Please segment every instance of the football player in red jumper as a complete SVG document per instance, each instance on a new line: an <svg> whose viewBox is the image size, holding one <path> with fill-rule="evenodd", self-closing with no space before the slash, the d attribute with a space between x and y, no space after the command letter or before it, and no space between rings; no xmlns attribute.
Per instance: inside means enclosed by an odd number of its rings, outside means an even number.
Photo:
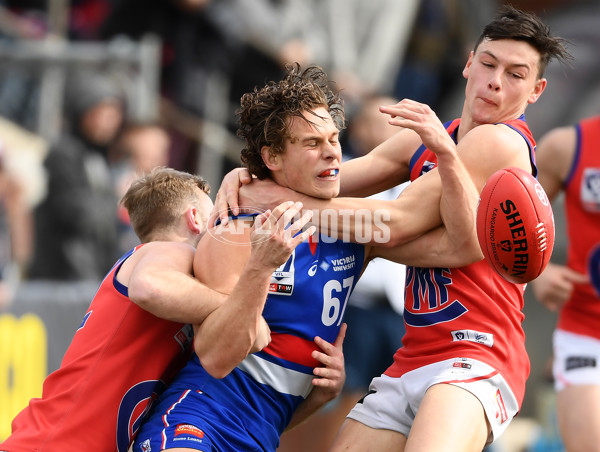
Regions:
<svg viewBox="0 0 600 452"><path fill-rule="evenodd" d="M167 168L160 168L132 184L122 200L142 244L129 251L114 265L101 284L58 369L47 377L44 383L42 397L33 399L13 420L11 436L0 444L0 450L9 452L32 451L126 451L152 401L160 394L177 370L183 366L192 352L192 327L188 322L200 322L226 300L225 296L206 287L191 276L195 249L205 230L212 202L208 196L209 186L201 177ZM281 227L278 233L271 234L269 238L255 241L248 264L230 296L239 301L266 297L272 271L286 261L299 239L295 241L284 240ZM253 345L258 351L270 342L270 334L265 324ZM277 220L285 213L291 216L297 211L285 204L265 216Z"/></svg>
<svg viewBox="0 0 600 452"><path fill-rule="evenodd" d="M553 338L553 369L554 383L557 394L557 418L562 439L568 452L596 450L600 440L600 305L600 115L583 119L573 126L559 127L549 131L540 141L538 153L539 180L552 200L563 190L568 245L566 266L551 262L539 278L533 281L534 294L546 307L559 313L557 326Z"/></svg>

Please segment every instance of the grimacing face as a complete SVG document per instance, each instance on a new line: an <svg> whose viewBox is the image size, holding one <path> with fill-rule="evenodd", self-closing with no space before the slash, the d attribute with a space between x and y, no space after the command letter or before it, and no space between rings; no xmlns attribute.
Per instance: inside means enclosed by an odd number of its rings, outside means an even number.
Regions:
<svg viewBox="0 0 600 452"><path fill-rule="evenodd" d="M480 43L475 54L471 52L467 63L463 71L463 75L467 80L465 91L465 106L474 125L495 123L517 118L523 114L527 105L536 102L546 86L546 79L538 79L540 55L536 49L526 42L506 39L492 41L487 39Z"/></svg>
<svg viewBox="0 0 600 452"><path fill-rule="evenodd" d="M291 137L286 140L284 152L274 156L269 155L268 146L262 149L263 160L271 172L272 177L278 184L310 196L325 199L330 199L338 195L340 188L339 170L341 165L342 152L339 140L339 130L325 107L319 107L314 110L317 116L305 111L304 115L312 124L297 118L291 118L289 130Z"/></svg>

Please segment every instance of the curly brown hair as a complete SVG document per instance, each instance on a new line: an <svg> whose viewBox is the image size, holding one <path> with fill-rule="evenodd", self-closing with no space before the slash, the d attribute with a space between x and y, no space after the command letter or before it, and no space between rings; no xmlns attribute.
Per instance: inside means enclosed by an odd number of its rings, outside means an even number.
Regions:
<svg viewBox="0 0 600 452"><path fill-rule="evenodd" d="M253 174L260 179L269 177L270 173L261 156L262 146L269 146L272 155L281 154L285 148L285 140L290 138L289 127L291 117L297 117L312 124L302 113L307 112L315 115L314 108L326 107L339 130L345 128L345 115L343 102L338 93L332 89L332 84L323 70L317 66L310 66L302 72L298 63L286 67L287 75L279 82L270 81L263 88L255 88L253 92L244 94L241 99L241 107L237 112L239 123L237 135L245 140L245 146L241 153L241 162Z"/></svg>

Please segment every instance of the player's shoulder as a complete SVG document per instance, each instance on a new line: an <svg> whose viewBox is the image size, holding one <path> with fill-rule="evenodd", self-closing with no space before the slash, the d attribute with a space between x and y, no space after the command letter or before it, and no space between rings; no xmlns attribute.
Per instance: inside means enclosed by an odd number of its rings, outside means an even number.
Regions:
<svg viewBox="0 0 600 452"><path fill-rule="evenodd" d="M528 143L519 132L504 124L485 124L474 127L459 142L456 149L464 156L470 156L480 162L483 160L488 161L494 167L499 168L509 166L520 166L520 162L527 163L530 149Z"/></svg>
<svg viewBox="0 0 600 452"><path fill-rule="evenodd" d="M131 252L128 253L121 258L122 264L118 266L117 270L118 280L125 285L129 285L129 278L133 272L145 271L145 269L158 265L184 271L188 271L192 264L196 250L194 246L186 242L166 241L151 241L137 247Z"/></svg>
<svg viewBox="0 0 600 452"><path fill-rule="evenodd" d="M209 227L197 246L193 266L196 277L205 283L211 282L222 279L226 275L240 275L251 251L251 232L254 221L254 217L249 216L230 219L226 225L220 224Z"/></svg>
<svg viewBox="0 0 600 452"><path fill-rule="evenodd" d="M465 136L469 141L476 142L480 146L496 147L500 145L504 147L522 147L523 145L527 145L521 134L515 129L504 123L498 123L496 124L485 124L479 125L470 130Z"/></svg>
<svg viewBox="0 0 600 452"><path fill-rule="evenodd" d="M168 255L193 255L195 251L195 247L187 242L171 241L157 241L148 242L136 248L129 259L136 258L141 258L150 255L157 257Z"/></svg>
<svg viewBox="0 0 600 452"><path fill-rule="evenodd" d="M226 224L218 223L208 228L201 240L199 245L212 247L216 246L219 247L224 245L233 244L245 245L249 243L251 231L257 215L251 214L241 215L229 218L229 220Z"/></svg>

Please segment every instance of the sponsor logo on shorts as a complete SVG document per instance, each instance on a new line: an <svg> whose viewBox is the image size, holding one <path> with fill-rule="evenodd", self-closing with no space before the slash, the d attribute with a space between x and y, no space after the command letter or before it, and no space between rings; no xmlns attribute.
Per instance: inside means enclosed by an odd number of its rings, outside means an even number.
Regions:
<svg viewBox="0 0 600 452"><path fill-rule="evenodd" d="M472 365L468 363L464 362L454 362L453 365L453 367L458 368L471 369Z"/></svg>
<svg viewBox="0 0 600 452"><path fill-rule="evenodd" d="M499 418L501 424L507 421L508 420L508 416L502 396L500 391L499 388L496 392L496 396L495 397L497 405L498 410L496 414L496 418L498 419Z"/></svg>
<svg viewBox="0 0 600 452"><path fill-rule="evenodd" d="M143 452L151 452L151 448L150 441L151 440L147 439L142 443L141 447Z"/></svg>
<svg viewBox="0 0 600 452"><path fill-rule="evenodd" d="M482 344L492 348L494 342L493 334L475 331L473 330L457 330L451 332L454 341L461 341L465 340L474 342Z"/></svg>
<svg viewBox="0 0 600 452"><path fill-rule="evenodd" d="M176 437L180 435L185 435L192 436L202 439L204 436L204 432L200 429L193 425L187 424L178 424L176 428L174 436Z"/></svg>
<svg viewBox="0 0 600 452"><path fill-rule="evenodd" d="M596 358L592 357L577 356L573 356L566 359L566 369L567 371L576 369L580 368L591 367L596 367Z"/></svg>

